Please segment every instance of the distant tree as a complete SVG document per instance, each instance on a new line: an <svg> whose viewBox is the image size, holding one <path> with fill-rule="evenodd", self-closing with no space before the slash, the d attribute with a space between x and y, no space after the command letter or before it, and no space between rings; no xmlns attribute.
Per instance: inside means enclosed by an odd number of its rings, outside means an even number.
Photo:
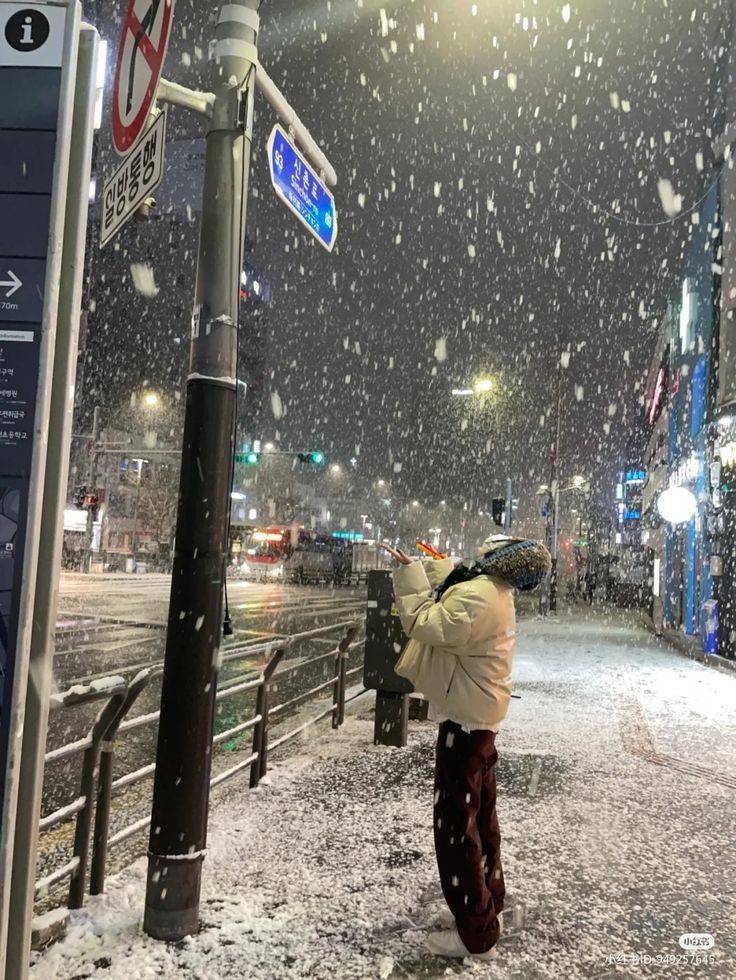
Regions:
<svg viewBox="0 0 736 980"><path fill-rule="evenodd" d="M178 459L170 460L164 459L154 460L141 480L140 489L135 491L138 495L138 526L158 544L170 544L174 539L177 509L180 468Z"/></svg>

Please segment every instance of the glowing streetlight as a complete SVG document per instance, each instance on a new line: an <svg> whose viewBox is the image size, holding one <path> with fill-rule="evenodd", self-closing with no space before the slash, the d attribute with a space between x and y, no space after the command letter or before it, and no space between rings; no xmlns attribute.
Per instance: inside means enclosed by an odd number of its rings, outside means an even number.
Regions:
<svg viewBox="0 0 736 980"><path fill-rule="evenodd" d="M459 387L451 389L453 396L466 397L472 397L476 395L482 395L490 393L494 389L495 385L493 379L487 376L483 376L475 380L471 386L467 387Z"/></svg>
<svg viewBox="0 0 736 980"><path fill-rule="evenodd" d="M160 404L160 398L158 394L152 391L149 391L144 394L142 399L143 403L146 408L157 408Z"/></svg>
<svg viewBox="0 0 736 980"><path fill-rule="evenodd" d="M661 493L657 501L657 509L661 517L669 523L674 525L688 522L695 514L697 507L697 502L693 493L685 487L679 486L674 486L668 488Z"/></svg>
<svg viewBox="0 0 736 980"><path fill-rule="evenodd" d="M334 475L340 475L342 472L342 467L338 464L332 464L330 468L330 472Z"/></svg>

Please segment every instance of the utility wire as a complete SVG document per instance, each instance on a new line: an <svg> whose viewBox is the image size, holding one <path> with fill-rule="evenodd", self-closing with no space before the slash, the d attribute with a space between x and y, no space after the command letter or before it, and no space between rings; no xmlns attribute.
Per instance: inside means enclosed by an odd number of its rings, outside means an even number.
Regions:
<svg viewBox="0 0 736 980"><path fill-rule="evenodd" d="M713 180L703 194L688 208L671 217L657 221L641 221L617 214L607 209L590 198L560 175L559 169L553 168L542 159L516 131L512 129L513 134L519 141L552 176L559 183L590 208L596 215L600 214L612 220L628 226L640 228L653 228L671 225L688 216L699 208L717 184L725 166L725 162L719 167Z"/></svg>

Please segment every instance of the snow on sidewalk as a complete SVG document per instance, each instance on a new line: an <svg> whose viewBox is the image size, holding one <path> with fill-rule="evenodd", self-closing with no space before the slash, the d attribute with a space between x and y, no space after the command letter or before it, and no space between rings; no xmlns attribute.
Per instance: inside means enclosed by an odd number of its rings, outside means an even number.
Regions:
<svg viewBox="0 0 736 980"><path fill-rule="evenodd" d="M107 895L73 916L69 936L36 960L32 980L99 978L246 978L256 980L430 977L521 978L644 976L729 977L736 975L735 899L736 847L733 840L733 790L723 782L736 776L733 759L720 751L721 740L733 746L736 733L736 678L676 657L645 633L617 620L561 616L559 620L522 622L515 674L518 694L499 740L499 806L508 889L528 915L524 930L500 942L498 959L490 963L440 961L423 952L423 939L437 909L422 896L436 881L431 826L433 725L413 723L407 749L373 747L371 718L353 716L338 735L328 734L304 746L302 754L274 767L267 783L253 793L236 783L213 813L210 848L204 867L202 930L197 936L172 947L151 941L140 930L145 870L142 860L109 882ZM677 944L681 934L691 932L715 934L712 962L700 965ZM649 740L660 751L709 768L696 775L651 762L638 749Z"/></svg>

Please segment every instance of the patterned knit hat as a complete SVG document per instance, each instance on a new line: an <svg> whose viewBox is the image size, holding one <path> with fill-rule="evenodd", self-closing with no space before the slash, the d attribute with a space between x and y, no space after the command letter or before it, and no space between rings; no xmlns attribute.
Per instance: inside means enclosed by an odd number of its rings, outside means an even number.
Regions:
<svg viewBox="0 0 736 980"><path fill-rule="evenodd" d="M447 589L462 582L469 581L481 575L487 575L501 580L512 587L524 591L530 591L539 586L551 570L551 558L547 548L538 541L514 538L499 535L484 541L484 553L480 558L467 560L459 564L445 580L437 591L436 595L437 601Z"/></svg>
<svg viewBox="0 0 736 980"><path fill-rule="evenodd" d="M480 573L495 577L522 591L530 591L537 587L551 571L551 558L547 548L538 541L519 539L505 539L476 562L480 569Z"/></svg>

